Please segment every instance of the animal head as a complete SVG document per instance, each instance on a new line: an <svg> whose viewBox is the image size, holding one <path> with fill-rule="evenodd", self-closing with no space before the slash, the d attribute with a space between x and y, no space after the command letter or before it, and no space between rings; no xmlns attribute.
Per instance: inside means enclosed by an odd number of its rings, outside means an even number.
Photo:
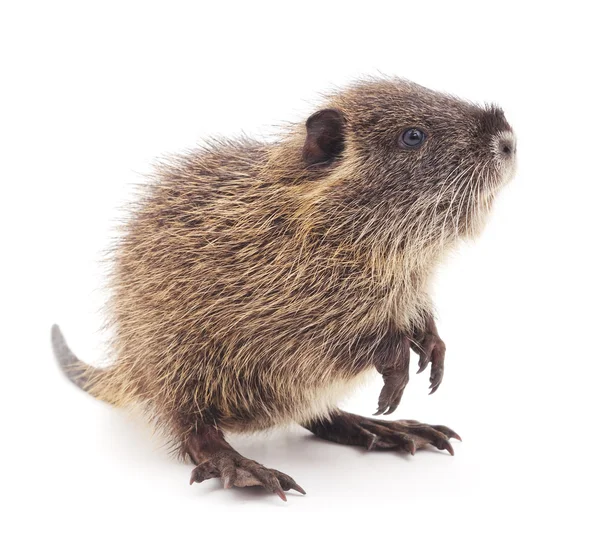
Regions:
<svg viewBox="0 0 600 553"><path fill-rule="evenodd" d="M514 174L516 159L516 138L501 109L495 106L482 106L402 80L374 80L359 83L331 97L325 106L306 120L301 160L316 190L308 195L325 208L332 225L349 218L356 233L361 231L361 224L377 220L384 233L397 244L422 247L427 244L439 244L449 239L477 235L496 193Z"/></svg>

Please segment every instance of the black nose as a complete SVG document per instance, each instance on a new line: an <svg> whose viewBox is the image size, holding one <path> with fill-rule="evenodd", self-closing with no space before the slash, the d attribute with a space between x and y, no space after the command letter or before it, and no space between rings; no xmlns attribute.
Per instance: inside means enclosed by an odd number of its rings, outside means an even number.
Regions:
<svg viewBox="0 0 600 553"><path fill-rule="evenodd" d="M500 150L504 155L509 156L516 154L516 141L511 138L501 138L499 146Z"/></svg>

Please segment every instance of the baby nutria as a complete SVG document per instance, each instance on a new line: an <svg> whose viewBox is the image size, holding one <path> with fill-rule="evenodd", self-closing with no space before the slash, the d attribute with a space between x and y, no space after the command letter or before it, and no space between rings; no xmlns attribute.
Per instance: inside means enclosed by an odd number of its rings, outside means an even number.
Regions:
<svg viewBox="0 0 600 553"><path fill-rule="evenodd" d="M373 449L399 449L412 453L428 445L453 453L450 438L461 439L450 429L409 420L386 421L345 413L336 404L376 369L384 378L376 415L393 413L408 381L410 348L420 355L419 373L431 364L431 394L443 380L445 346L437 331L428 289L432 273L442 258L462 239L478 235L498 191L515 173L516 140L500 108L484 107L398 79L365 80L330 96L320 110L272 144L245 139L218 141L160 166L154 179L136 203L114 253L109 310L114 336L114 364L102 371L83 363L70 351L58 327L52 329L53 349L62 369L74 383L96 397L119 406L141 404L172 439L179 452L196 463L190 483L220 477L225 487L261 486L285 500L285 490L305 491L288 475L245 458L227 443L224 432L252 432L295 421L322 439Z"/></svg>

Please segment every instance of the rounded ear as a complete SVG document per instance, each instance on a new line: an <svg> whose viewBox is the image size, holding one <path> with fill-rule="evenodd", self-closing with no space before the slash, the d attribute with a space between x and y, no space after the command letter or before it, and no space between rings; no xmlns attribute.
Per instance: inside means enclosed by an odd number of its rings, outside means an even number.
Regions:
<svg viewBox="0 0 600 553"><path fill-rule="evenodd" d="M304 161L309 165L328 162L332 161L335 157L342 153L344 146L344 131L345 121L342 113L334 109L325 109L315 113L308 118L306 122L306 127L307 133L302 155Z"/></svg>

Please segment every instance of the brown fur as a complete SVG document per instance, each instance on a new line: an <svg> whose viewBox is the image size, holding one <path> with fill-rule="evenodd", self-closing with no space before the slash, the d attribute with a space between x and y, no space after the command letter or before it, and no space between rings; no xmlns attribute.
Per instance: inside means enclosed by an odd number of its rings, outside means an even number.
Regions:
<svg viewBox="0 0 600 553"><path fill-rule="evenodd" d="M513 162L503 158L498 136L510 136L510 129L499 108L478 106L401 80L363 81L328 98L323 107L342 115L330 132L343 134L328 159L316 142L309 144L304 125L293 128L274 144L246 140L220 141L162 165L135 205L114 255L109 312L114 335L114 365L104 372L85 367L69 352L57 328L53 334L59 360L84 388L96 396L118 405L143 404L179 445L203 423L217 424L223 430L245 432L294 421L300 423L328 416L340 398L359 383L394 335L422 330L432 311L427 288L434 268L459 238L476 236L498 188L511 176ZM427 138L421 149L400 148L397 137L410 126L426 130Z"/></svg>

